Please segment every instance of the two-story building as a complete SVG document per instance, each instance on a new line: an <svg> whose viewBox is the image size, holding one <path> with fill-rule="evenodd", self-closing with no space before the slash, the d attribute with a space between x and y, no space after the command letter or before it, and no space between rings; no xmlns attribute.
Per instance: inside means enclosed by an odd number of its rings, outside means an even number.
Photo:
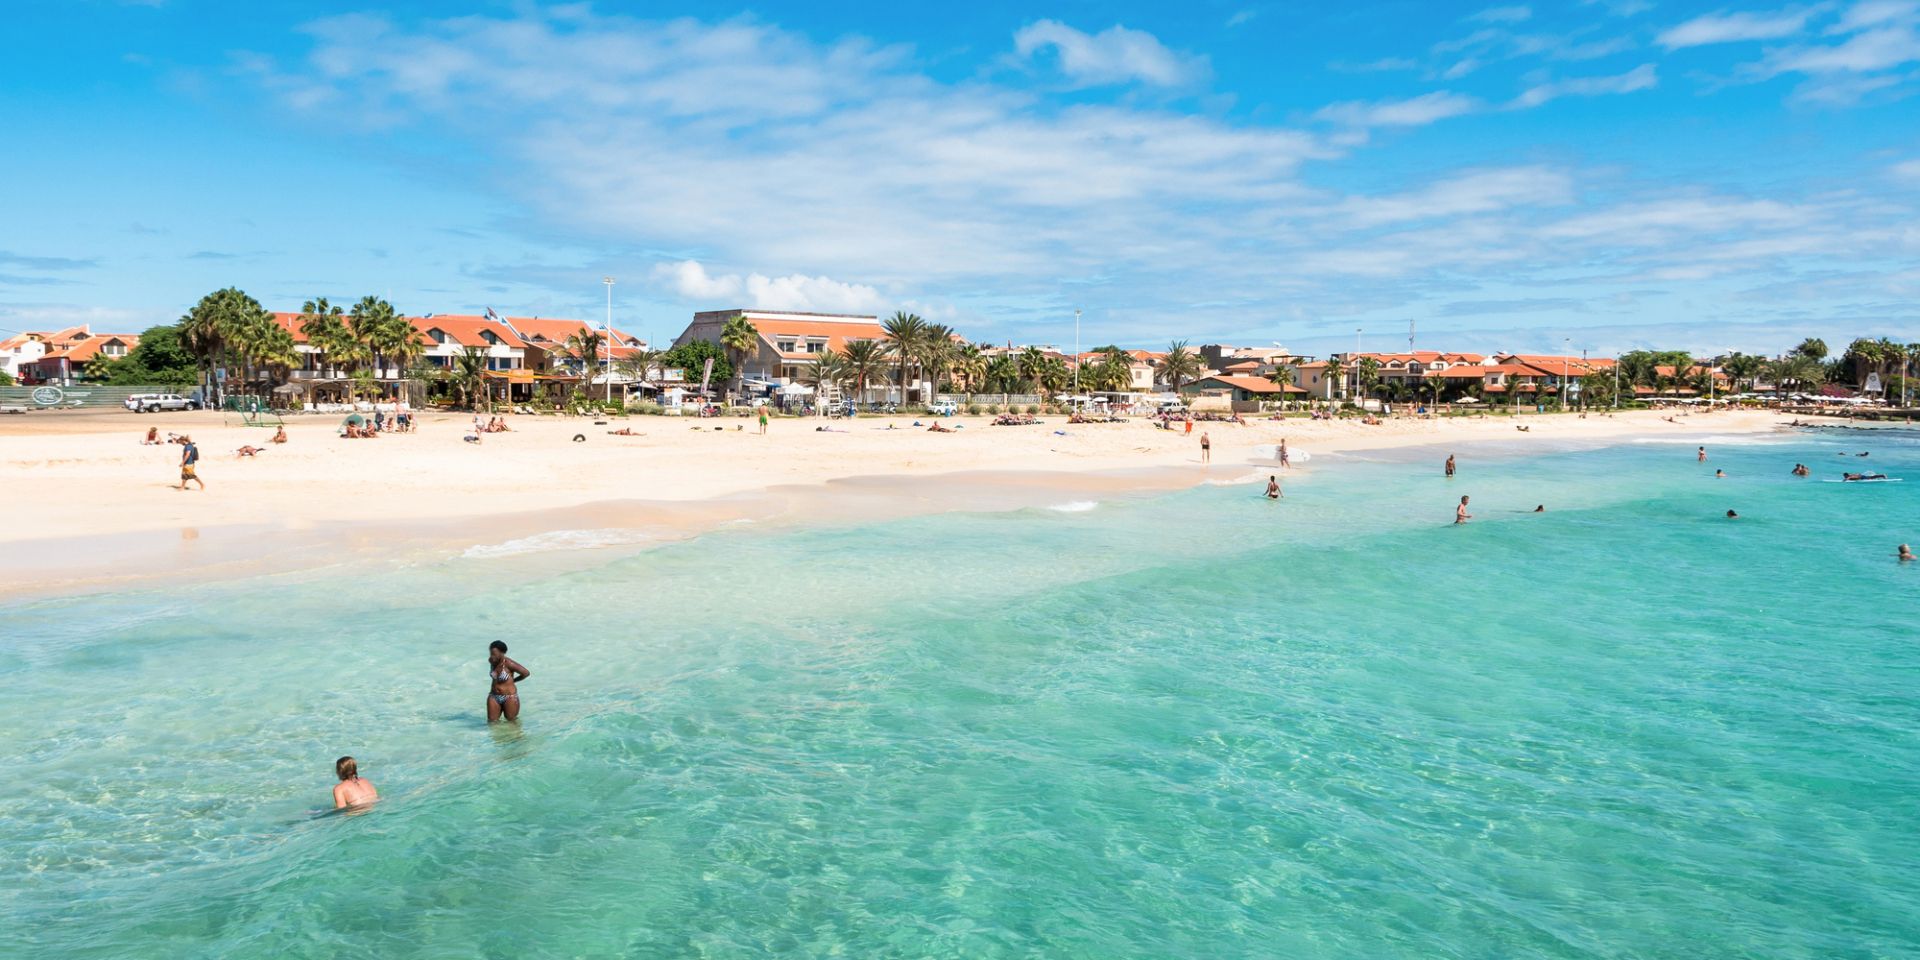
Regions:
<svg viewBox="0 0 1920 960"><path fill-rule="evenodd" d="M86 324L78 327L46 333L24 333L0 343L0 352L9 358L10 373L23 384L44 384L71 385L84 374L87 364L98 358L119 359L125 357L139 342L139 335L130 334L94 333Z"/></svg>
<svg viewBox="0 0 1920 960"><path fill-rule="evenodd" d="M801 396L811 391L803 382L818 356L830 350L844 355L849 344L864 341L891 342L876 316L787 311L734 309L697 312L688 327L674 340L675 346L698 340L721 346L721 333L732 318L743 317L754 326L758 338L754 349L740 359L735 370L737 388L748 397ZM853 398L859 402L893 401L917 404L932 399L932 386L917 370L911 371L905 398L899 396L898 368L890 367L870 377L864 395ZM691 379L698 374L690 369L686 374Z"/></svg>

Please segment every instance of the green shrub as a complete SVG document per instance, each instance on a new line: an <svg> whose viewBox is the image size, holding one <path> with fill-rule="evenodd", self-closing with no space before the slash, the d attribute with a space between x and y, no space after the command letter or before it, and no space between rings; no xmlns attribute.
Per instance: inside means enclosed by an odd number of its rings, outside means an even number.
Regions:
<svg viewBox="0 0 1920 960"><path fill-rule="evenodd" d="M969 403L966 407L966 412L970 415L976 416L982 414L982 406L977 403Z"/></svg>
<svg viewBox="0 0 1920 960"><path fill-rule="evenodd" d="M1042 407L1037 404L1032 404L1027 407L1025 412L1030 415L1039 415L1042 411Z"/></svg>
<svg viewBox="0 0 1920 960"><path fill-rule="evenodd" d="M988 404L986 408L986 413L989 415L998 415L1001 411L1000 404Z"/></svg>

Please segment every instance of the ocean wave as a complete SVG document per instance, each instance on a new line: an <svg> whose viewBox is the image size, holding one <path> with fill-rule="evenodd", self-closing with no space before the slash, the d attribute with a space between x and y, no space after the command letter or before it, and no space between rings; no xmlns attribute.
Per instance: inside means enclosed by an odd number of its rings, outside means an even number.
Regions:
<svg viewBox="0 0 1920 960"><path fill-rule="evenodd" d="M1236 478L1218 479L1210 479L1202 482L1202 486L1233 486L1264 482L1267 475L1255 473Z"/></svg>
<svg viewBox="0 0 1920 960"><path fill-rule="evenodd" d="M1077 500L1045 507L1047 510L1065 513L1072 513L1092 511L1099 506L1098 501L1084 500Z"/></svg>
<svg viewBox="0 0 1920 960"><path fill-rule="evenodd" d="M532 553L580 549L593 549L642 543L650 539L644 534L629 530L609 529L576 529L550 531L496 544L474 545L460 555L466 559L491 559Z"/></svg>

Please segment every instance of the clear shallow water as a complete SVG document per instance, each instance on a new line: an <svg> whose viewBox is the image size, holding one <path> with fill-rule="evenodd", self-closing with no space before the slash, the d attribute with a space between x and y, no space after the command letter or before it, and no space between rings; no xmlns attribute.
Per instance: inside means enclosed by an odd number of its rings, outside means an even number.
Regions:
<svg viewBox="0 0 1920 960"><path fill-rule="evenodd" d="M534 556L490 556L395 572L284 578L1 607L16 752L0 794L0 956L391 956L1893 957L1920 952L1920 641L1913 624L1920 569L1891 560L1898 541L1920 542L1920 448L1910 436L1852 435L1711 447L1712 463L1695 465L1689 444L1648 444L1525 460L1473 453L1450 484L1432 463L1322 458L1270 505L1257 484L1209 486L1163 498L774 535L735 531L552 577ZM532 669L521 730L488 729L480 719L484 644L496 638ZM324 816L334 756L351 752L388 799L364 816ZM1837 478L1844 444L1908 483L1860 487L1789 478L1794 460ZM1448 526L1459 493L1474 495L1475 524Z"/></svg>

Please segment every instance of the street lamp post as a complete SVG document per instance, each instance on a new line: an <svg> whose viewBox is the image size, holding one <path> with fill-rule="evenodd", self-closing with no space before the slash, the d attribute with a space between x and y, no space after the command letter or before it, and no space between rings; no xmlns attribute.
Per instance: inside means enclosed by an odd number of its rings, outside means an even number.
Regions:
<svg viewBox="0 0 1920 960"><path fill-rule="evenodd" d="M1074 311L1075 325L1075 359L1073 371L1073 391L1076 396L1080 393L1078 385L1080 368L1083 362L1080 345L1080 322L1083 311L1077 307Z"/></svg>
<svg viewBox="0 0 1920 960"><path fill-rule="evenodd" d="M613 331L611 325L611 294L615 279L610 276L602 278L606 291L606 313L605 334L607 362L606 367L607 398L608 404L612 403L612 345Z"/></svg>
<svg viewBox="0 0 1920 960"><path fill-rule="evenodd" d="M1566 412L1568 408L1567 400L1570 388L1570 337L1563 337L1563 377L1559 398L1561 402L1562 412Z"/></svg>

